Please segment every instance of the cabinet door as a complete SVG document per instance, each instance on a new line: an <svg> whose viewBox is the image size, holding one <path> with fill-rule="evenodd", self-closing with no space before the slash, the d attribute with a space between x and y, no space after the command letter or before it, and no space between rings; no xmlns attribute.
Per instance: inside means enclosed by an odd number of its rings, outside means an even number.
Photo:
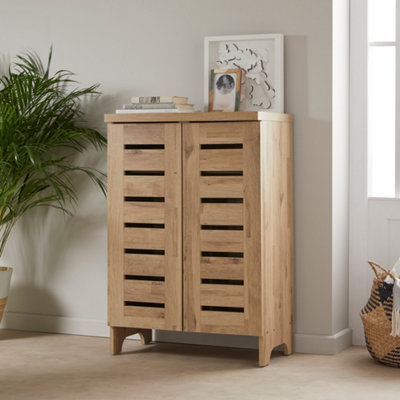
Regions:
<svg viewBox="0 0 400 400"><path fill-rule="evenodd" d="M260 223L260 139L258 122L235 122L231 123L198 123L184 124L184 136L183 232L184 254L184 331L259 335L261 327L261 298Z"/></svg>
<svg viewBox="0 0 400 400"><path fill-rule="evenodd" d="M182 330L182 232L181 147L181 124L144 124L110 125L108 138L109 148L108 168L109 278L109 325L114 326L176 330Z"/></svg>

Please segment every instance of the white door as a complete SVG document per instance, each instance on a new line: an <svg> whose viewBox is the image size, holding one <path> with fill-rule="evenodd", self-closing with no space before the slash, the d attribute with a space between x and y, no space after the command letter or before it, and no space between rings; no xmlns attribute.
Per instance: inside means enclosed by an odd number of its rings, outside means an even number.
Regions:
<svg viewBox="0 0 400 400"><path fill-rule="evenodd" d="M349 314L350 326L353 330L353 344L364 344L363 330L359 313L368 299L373 277L366 260L371 259L385 267L393 265L400 255L400 80L400 0L351 0L351 57L350 74L351 78L350 165L350 303Z"/></svg>
<svg viewBox="0 0 400 400"><path fill-rule="evenodd" d="M374 198L369 200L368 217L368 224L369 242L368 255L370 259L376 260L385 265L393 265L400 255L400 203L399 199L378 199Z"/></svg>

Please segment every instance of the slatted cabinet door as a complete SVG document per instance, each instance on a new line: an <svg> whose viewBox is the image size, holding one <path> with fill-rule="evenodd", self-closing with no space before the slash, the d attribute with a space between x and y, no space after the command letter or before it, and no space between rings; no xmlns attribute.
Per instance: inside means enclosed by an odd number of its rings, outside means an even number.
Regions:
<svg viewBox="0 0 400 400"><path fill-rule="evenodd" d="M184 159L183 196L183 205L184 281L184 331L256 335L261 335L261 271L260 220L260 122L236 122L234 123L193 123L184 125L183 138Z"/></svg>
<svg viewBox="0 0 400 400"><path fill-rule="evenodd" d="M113 327L130 327L175 330L182 330L182 263L181 226L182 222L181 157L181 125L176 123L164 124L109 124L108 146L109 162L108 168L109 262L109 324Z"/></svg>

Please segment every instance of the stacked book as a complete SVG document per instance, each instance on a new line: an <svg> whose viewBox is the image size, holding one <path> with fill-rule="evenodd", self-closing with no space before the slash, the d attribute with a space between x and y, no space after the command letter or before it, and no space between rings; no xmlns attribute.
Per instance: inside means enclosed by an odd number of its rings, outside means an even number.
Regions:
<svg viewBox="0 0 400 400"><path fill-rule="evenodd" d="M194 112L194 108L193 104L188 104L188 97L170 96L148 96L146 97L132 97L130 104L124 104L122 109L117 109L116 112L118 114L135 113L147 113L151 112L155 113L172 112Z"/></svg>

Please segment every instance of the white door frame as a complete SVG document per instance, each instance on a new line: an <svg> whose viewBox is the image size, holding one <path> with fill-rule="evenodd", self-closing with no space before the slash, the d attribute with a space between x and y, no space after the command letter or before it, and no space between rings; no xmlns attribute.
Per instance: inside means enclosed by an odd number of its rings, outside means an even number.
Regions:
<svg viewBox="0 0 400 400"><path fill-rule="evenodd" d="M367 41L367 0L351 0L350 16L351 20L350 25L350 159L349 218L349 326L353 331L353 344L361 345L365 343L363 330L360 317L360 311L366 302L372 282L371 275L366 273L368 253L368 207L367 174L368 165L367 156L368 152L367 133L367 56L368 52Z"/></svg>

